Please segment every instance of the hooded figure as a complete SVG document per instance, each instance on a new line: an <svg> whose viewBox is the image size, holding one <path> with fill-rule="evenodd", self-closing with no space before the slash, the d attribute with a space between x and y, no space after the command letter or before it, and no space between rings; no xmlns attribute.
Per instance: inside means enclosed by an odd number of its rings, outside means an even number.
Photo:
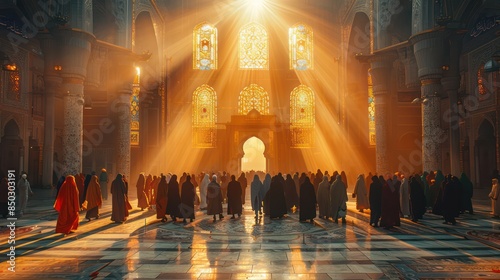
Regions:
<svg viewBox="0 0 500 280"><path fill-rule="evenodd" d="M263 185L261 181L260 180L258 175L254 175L254 178L251 184L251 201L252 209L255 213L255 218L257 219L262 206L262 191Z"/></svg>
<svg viewBox="0 0 500 280"><path fill-rule="evenodd" d="M242 188L240 182L236 180L235 176L231 174L231 180L228 185L227 194L228 204L227 209L227 213L228 215L232 215L231 219L235 219L235 217L236 213L240 218L242 211L242 203L241 198Z"/></svg>
<svg viewBox="0 0 500 280"><path fill-rule="evenodd" d="M462 185L461 206L461 211L463 214L466 210L470 213L468 214L473 214L473 208L471 198L472 200L473 192L473 185L471 181L468 178L465 173L461 173L460 181Z"/></svg>
<svg viewBox="0 0 500 280"><path fill-rule="evenodd" d="M179 184L177 181L177 175L173 174L168 184L166 214L170 215L170 216L175 223L177 217L181 217L183 215L180 213L180 209L179 207L181 203L181 201L179 193Z"/></svg>
<svg viewBox="0 0 500 280"><path fill-rule="evenodd" d="M61 187L54 205L54 209L59 212L55 232L60 233L68 234L74 231L78 228L79 222L79 209L80 211L79 194L78 189L76 185L75 176L67 176L64 183Z"/></svg>
<svg viewBox="0 0 500 280"><path fill-rule="evenodd" d="M391 228L394 226L400 226L400 195L399 193L401 184L396 175L394 176L382 185L382 199L381 218L380 225L387 229Z"/></svg>
<svg viewBox="0 0 500 280"><path fill-rule="evenodd" d="M319 218L324 219L328 219L329 215L330 203L330 188L329 179L327 175L325 175L324 177L323 175L323 180L319 183L317 191L317 200L319 211Z"/></svg>
<svg viewBox="0 0 500 280"><path fill-rule="evenodd" d="M209 184L207 190L207 215L213 215L213 219L215 223L216 219L216 215L219 215L219 219L222 220L223 218L222 211L223 213L222 202L223 204L223 199L220 185L217 182L217 176L213 174L212 179L212 180Z"/></svg>
<svg viewBox="0 0 500 280"><path fill-rule="evenodd" d="M138 207L142 210L149 207L149 202L145 192L145 177L143 173L142 172L139 176L138 180L136 184L137 195L138 201Z"/></svg>
<svg viewBox="0 0 500 280"><path fill-rule="evenodd" d="M206 210L207 208L207 189L210 182L209 175L207 174L205 174L203 180L201 181L200 188L200 210Z"/></svg>
<svg viewBox="0 0 500 280"><path fill-rule="evenodd" d="M167 184L166 177L162 175L160 181L158 185L158 191L156 197L156 215L157 219L161 219L162 223L167 221L166 215L167 197Z"/></svg>
<svg viewBox="0 0 500 280"><path fill-rule="evenodd" d="M420 219L422 219L426 211L426 205L427 203L423 184L421 182L421 177L417 175L410 177L409 184L410 213L412 217L412 221L416 222Z"/></svg>
<svg viewBox="0 0 500 280"><path fill-rule="evenodd" d="M27 178L27 175L24 171L23 173L16 186L15 186L18 191L19 199L19 203L20 215L23 215L26 209L29 195L33 195L33 193L31 189L30 184Z"/></svg>
<svg viewBox="0 0 500 280"><path fill-rule="evenodd" d="M186 219L189 218L191 223L195 217L195 213L194 204L196 193L194 185L192 184L191 177L190 175L187 175L185 181L182 186L181 199L181 204L179 205L181 214L183 218L183 222L186 223Z"/></svg>
<svg viewBox="0 0 500 280"><path fill-rule="evenodd" d="M301 222L305 221L309 218L311 223L314 223L314 219L316 216L316 196L313 185L310 181L310 179L306 176L303 183L301 184L300 191L299 204L300 206L299 219Z"/></svg>
<svg viewBox="0 0 500 280"><path fill-rule="evenodd" d="M370 225L377 227L380 219L381 214L382 202L382 184L379 179L375 174L372 178L372 182L370 185L369 199L370 205Z"/></svg>
<svg viewBox="0 0 500 280"><path fill-rule="evenodd" d="M368 209L370 208L368 195L367 189L366 191L365 179L363 174L360 174L357 179L355 187L352 194L353 198L356 198L356 209L360 211L358 212L363 212L364 209Z"/></svg>
<svg viewBox="0 0 500 280"><path fill-rule="evenodd" d="M238 179L239 184L240 182L241 190L241 201L244 206L245 203L246 197L246 190L248 183L244 172L243 171Z"/></svg>
<svg viewBox="0 0 500 280"><path fill-rule="evenodd" d="M492 205L492 213L494 218L499 218L500 216L500 203L499 199L500 195L500 190L499 186L498 179L494 178L492 180L492 188L490 193L489 194L489 198L491 199Z"/></svg>
<svg viewBox="0 0 500 280"><path fill-rule="evenodd" d="M269 212L270 218L281 218L287 213L287 209L285 196L284 191L285 184L281 172L279 174L273 177L271 181L270 189L268 193L270 205Z"/></svg>
<svg viewBox="0 0 500 280"><path fill-rule="evenodd" d="M262 191L261 196L263 200L263 211L265 215L269 215L270 209L270 202L268 194L270 187L272 178L271 177L269 173L267 173L263 182L263 186L261 190Z"/></svg>
<svg viewBox="0 0 500 280"><path fill-rule="evenodd" d="M107 200L108 198L108 184L109 180L108 175L106 169L102 168L101 172L99 176L99 181L101 188L101 193L104 200Z"/></svg>
<svg viewBox="0 0 500 280"><path fill-rule="evenodd" d="M294 206L297 207L299 203L298 198L297 191L296 193L295 183L291 175L289 174L288 173L285 182L285 195L287 211L291 211L291 210Z"/></svg>
<svg viewBox="0 0 500 280"><path fill-rule="evenodd" d="M122 223L126 221L129 214L129 208L127 204L128 199L127 199L125 182L124 182L121 174L117 174L116 179L111 183L112 205L112 211L111 220L117 223Z"/></svg>
<svg viewBox="0 0 500 280"><path fill-rule="evenodd" d="M338 217L342 218L342 223L347 223L345 218L347 210L347 206L346 203L348 199L347 196L347 192L345 184L342 179L341 175L337 175L336 179L331 186L329 195L330 201L330 212L329 216L333 219L335 223L338 223Z"/></svg>
<svg viewBox="0 0 500 280"><path fill-rule="evenodd" d="M409 185L408 180L407 178L403 177L401 184L400 193L400 203L401 215L404 217L409 217L411 213L410 210L410 189Z"/></svg>
<svg viewBox="0 0 500 280"><path fill-rule="evenodd" d="M98 177L94 174L91 178L90 182L88 185L86 196L87 205L87 209L86 218L90 221L91 218L95 218L95 219L99 218L99 209L102 205L102 201L101 188L98 181Z"/></svg>

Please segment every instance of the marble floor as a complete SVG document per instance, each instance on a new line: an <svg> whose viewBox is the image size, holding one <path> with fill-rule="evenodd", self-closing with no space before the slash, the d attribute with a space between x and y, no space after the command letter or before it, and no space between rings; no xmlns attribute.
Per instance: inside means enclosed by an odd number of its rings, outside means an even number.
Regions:
<svg viewBox="0 0 500 280"><path fill-rule="evenodd" d="M0 220L0 250L2 261L0 268L0 279L279 279L500 279L500 247L497 242L500 229L500 221L490 218L488 201L476 203L475 215L465 214L460 217L456 226L444 225L440 217L428 213L419 224L403 218L401 226L390 230L370 227L367 222L369 214L356 211L354 201L349 202L347 223L343 225L315 218L315 224L298 222L298 213L290 214L286 219L276 220L264 219L255 221L247 203L242 218L233 220L227 216L221 221L213 222L212 218L199 211L193 223L161 223L152 211L133 209L128 221L123 224L115 224L110 221L111 201L106 201L101 211L101 218L87 222L84 211L80 217L80 226L77 232L66 236L54 233L57 214L51 207L54 200L49 190L39 190L36 197L29 202L27 214L16 221L15 254L15 273L8 270L7 254L10 250L7 244L9 233L6 220ZM136 206L136 201L132 198L132 204Z"/></svg>

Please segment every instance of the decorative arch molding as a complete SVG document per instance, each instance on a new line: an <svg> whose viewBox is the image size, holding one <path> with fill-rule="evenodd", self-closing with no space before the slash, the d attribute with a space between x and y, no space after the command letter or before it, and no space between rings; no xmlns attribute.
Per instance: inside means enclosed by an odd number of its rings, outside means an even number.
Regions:
<svg viewBox="0 0 500 280"><path fill-rule="evenodd" d="M1 123L0 138L1 138L5 136L5 128L7 124L11 121L12 121L16 124L19 129L19 137L22 139L24 139L24 134L23 136L25 130L24 129L24 118L21 116L19 116L11 114L6 117L4 121L3 119Z"/></svg>
<svg viewBox="0 0 500 280"><path fill-rule="evenodd" d="M140 13L147 12L151 18L156 38L161 38L161 34L163 34L164 28L164 19L159 10L151 5L151 1L147 0L140 0L135 3L133 14L133 27L135 32L135 21ZM157 40L158 47L160 48L162 44L162 40Z"/></svg>
<svg viewBox="0 0 500 280"><path fill-rule="evenodd" d="M477 126L475 126L475 139L478 140L480 135L480 131L482 127L485 123L490 125L492 127L493 131L493 135L496 136L497 134L497 132L494 119L490 116L486 115L483 115L482 118L478 119Z"/></svg>

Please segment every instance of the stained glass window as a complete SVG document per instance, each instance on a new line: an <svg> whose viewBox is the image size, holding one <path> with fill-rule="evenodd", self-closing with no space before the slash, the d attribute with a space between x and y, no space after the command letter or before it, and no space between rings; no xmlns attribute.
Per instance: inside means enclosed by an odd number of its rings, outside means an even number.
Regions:
<svg viewBox="0 0 500 280"><path fill-rule="evenodd" d="M289 29L289 43L290 69L300 70L304 70L313 69L313 33L312 28L302 23L298 23Z"/></svg>
<svg viewBox="0 0 500 280"><path fill-rule="evenodd" d="M315 123L315 99L313 91L308 87L304 85L300 85L291 92L290 99L290 126L292 141L292 147L311 147L313 144L314 127Z"/></svg>
<svg viewBox="0 0 500 280"><path fill-rule="evenodd" d="M140 69L141 68L137 67L132 88L132 94L130 100L131 127L131 145L135 146L139 145L139 112L140 78Z"/></svg>
<svg viewBox="0 0 500 280"><path fill-rule="evenodd" d="M368 122L369 126L368 129L369 143L370 145L374 145L376 144L375 131L375 98L373 92L373 85L372 80L371 71L369 68L368 73L367 81L368 83Z"/></svg>
<svg viewBox="0 0 500 280"><path fill-rule="evenodd" d="M245 115L249 113L253 109L257 110L261 114L265 115L269 114L269 97L266 91L261 87L255 84L251 84L243 89L239 95L238 106L238 113L241 115Z"/></svg>
<svg viewBox="0 0 500 280"><path fill-rule="evenodd" d="M268 36L266 31L264 27L259 24L255 23L250 23L242 28L239 34L239 69L269 69L268 55Z"/></svg>
<svg viewBox="0 0 500 280"><path fill-rule="evenodd" d="M193 94L192 107L193 144L195 147L204 148L210 148L215 147L216 141L217 102L216 90L205 84L196 89Z"/></svg>
<svg viewBox="0 0 500 280"><path fill-rule="evenodd" d="M7 83L6 96L11 100L15 101L19 101L21 100L20 89L20 76L19 71L5 71L6 74L7 72Z"/></svg>
<svg viewBox="0 0 500 280"><path fill-rule="evenodd" d="M194 28L193 33L193 69L208 70L213 70L217 69L217 29L211 25L205 22L199 24Z"/></svg>
<svg viewBox="0 0 500 280"><path fill-rule="evenodd" d="M484 63L481 63L481 67L478 69L477 74L477 78L478 90L479 94L483 95L487 93L486 80L484 76Z"/></svg>

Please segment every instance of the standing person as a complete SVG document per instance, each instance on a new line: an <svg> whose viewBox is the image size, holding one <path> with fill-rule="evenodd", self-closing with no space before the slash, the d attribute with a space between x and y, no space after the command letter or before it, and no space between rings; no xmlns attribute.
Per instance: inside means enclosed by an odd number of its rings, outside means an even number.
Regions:
<svg viewBox="0 0 500 280"><path fill-rule="evenodd" d="M268 172L265 176L263 183L263 186L261 190L262 191L261 196L263 200L263 209L264 215L269 215L270 209L270 202L268 194L270 188L271 182L272 179L270 174Z"/></svg>
<svg viewBox="0 0 500 280"><path fill-rule="evenodd" d="M99 181L101 188L101 193L104 201L108 199L108 184L109 180L107 172L105 168L102 168L99 177Z"/></svg>
<svg viewBox="0 0 500 280"><path fill-rule="evenodd" d="M422 219L426 211L427 199L426 201L424 187L421 180L421 176L415 175L410 177L409 182L409 189L410 207L410 211L412 218L412 222L416 222L420 219Z"/></svg>
<svg viewBox="0 0 500 280"><path fill-rule="evenodd" d="M246 177L244 172L242 172L238 179L239 184L240 182L241 190L241 200L243 206L245 204L246 196L246 191L248 184Z"/></svg>
<svg viewBox="0 0 500 280"><path fill-rule="evenodd" d="M500 202L498 199L500 195L500 190L498 180L497 178L493 178L492 181L492 188L490 193L489 194L489 198L491 199L492 203L492 214L494 218L500 218Z"/></svg>
<svg viewBox="0 0 500 280"><path fill-rule="evenodd" d="M293 176L293 179L295 186L296 193L299 198L300 195L300 185L301 185L298 172L295 172Z"/></svg>
<svg viewBox="0 0 500 280"><path fill-rule="evenodd" d="M223 173L221 177L220 178L220 184L221 192L223 200L223 202L227 202L227 190L229 179L229 174L226 173L226 171L223 171Z"/></svg>
<svg viewBox="0 0 500 280"><path fill-rule="evenodd" d="M395 175L385 183L383 178L379 178L382 183L382 202L381 215L380 226L384 227L385 229L389 229L395 226L400 226L400 181L398 180L396 175Z"/></svg>
<svg viewBox="0 0 500 280"><path fill-rule="evenodd" d="M61 187L57 197L54 205L54 209L59 213L56 226L55 232L58 233L68 234L78 229L79 223L79 216L80 206L78 189L76 183L74 176L67 176L64 183Z"/></svg>
<svg viewBox="0 0 500 280"><path fill-rule="evenodd" d="M167 183L166 178L163 174L158 185L158 191L156 197L156 213L157 219L161 219L162 223L167 221L166 213L167 199Z"/></svg>
<svg viewBox="0 0 500 280"><path fill-rule="evenodd" d="M170 216L175 223L177 218L183 216L180 212L180 208L179 207L181 203L181 200L179 192L179 184L177 181L177 175L173 174L168 184L166 214Z"/></svg>
<svg viewBox="0 0 500 280"><path fill-rule="evenodd" d="M460 189L461 187L458 178L449 174L442 185L442 190L443 190L441 199L442 207L442 214L445 221L444 224L450 223L455 226L456 222L455 217L459 216L460 212Z"/></svg>
<svg viewBox="0 0 500 280"><path fill-rule="evenodd" d="M19 199L19 206L20 211L19 213L21 217L25 212L27 206L28 200L29 195L33 195L34 194L30 188L30 184L27 178L27 173L23 171L20 179L17 183L16 188L18 189Z"/></svg>
<svg viewBox="0 0 500 280"><path fill-rule="evenodd" d="M287 174L285 182L285 196L287 207L287 211L292 211L291 209L294 207L298 207L299 201L297 191L296 193L295 183L291 175L292 174Z"/></svg>
<svg viewBox="0 0 500 280"><path fill-rule="evenodd" d="M235 176L231 174L231 180L228 184L227 195L228 200L227 213L228 215L232 215L231 219L235 219L235 214L237 214L239 219L242 213L242 203L241 198L242 188L240 182L236 180Z"/></svg>
<svg viewBox="0 0 500 280"><path fill-rule="evenodd" d="M369 199L370 205L370 225L376 227L378 227L381 214L382 202L382 184L379 179L375 174L372 178L372 182L370 185Z"/></svg>
<svg viewBox="0 0 500 280"><path fill-rule="evenodd" d="M149 207L149 202L145 192L145 177L143 173L140 173L136 184L136 188L138 201L138 206L136 206L142 209L140 210L144 210L144 209Z"/></svg>
<svg viewBox="0 0 500 280"><path fill-rule="evenodd" d="M117 174L116 178L113 181L111 185L112 203L112 210L111 221L114 221L116 223L124 223L129 215L129 208L127 204L128 199L127 198L125 182L124 183L122 174Z"/></svg>
<svg viewBox="0 0 500 280"><path fill-rule="evenodd" d="M346 189L348 189L348 181L345 171L341 171L341 174L340 174L342 182L344 183Z"/></svg>
<svg viewBox="0 0 500 280"><path fill-rule="evenodd" d="M357 179L355 187L353 191L352 196L354 198L356 198L356 208L359 212L363 213L364 209L370 209L368 194L366 190L364 174L360 174Z"/></svg>
<svg viewBox="0 0 500 280"><path fill-rule="evenodd" d="M223 209L222 207L223 199L220 186L217 182L217 176L213 174L212 179L207 188L207 215L213 215L213 221L216 222L216 215L219 215L219 220L222 220L224 216L222 215Z"/></svg>
<svg viewBox="0 0 500 280"><path fill-rule="evenodd" d="M347 207L346 203L348 198L347 195L347 190L345 184L342 179L342 175L337 175L336 179L331 186L329 195L330 203L330 208L329 215L335 223L338 223L338 218L342 218L342 223L346 223L346 217Z"/></svg>
<svg viewBox="0 0 500 280"><path fill-rule="evenodd" d="M195 213L194 204L196 194L194 185L193 184L191 180L191 175L187 175L185 181L182 186L182 190L180 198L181 198L181 203L179 206L179 208L183 218L183 223L187 223L186 219L189 218L191 223L195 217Z"/></svg>
<svg viewBox="0 0 500 280"><path fill-rule="evenodd" d="M324 176L320 169L317 169L317 171L315 175L314 174L314 179L313 184L315 189L315 193L317 194L319 185L323 180L323 176Z"/></svg>
<svg viewBox="0 0 500 280"><path fill-rule="evenodd" d="M3 177L0 183L0 214L1 214L3 218L7 218L8 212L8 191L9 193L8 186L8 181L7 177Z"/></svg>
<svg viewBox="0 0 500 280"><path fill-rule="evenodd" d="M461 174L460 181L463 189L461 197L461 213L463 213L468 210L469 214L473 214L473 207L471 199L472 199L473 193L473 185L472 183L464 172Z"/></svg>
<svg viewBox="0 0 500 280"><path fill-rule="evenodd" d="M85 175L84 177L83 173L79 173L74 176L75 177L75 181L79 192L79 199L80 207L80 211L83 210L81 207L85 199L84 195L83 197L84 189L84 183Z"/></svg>
<svg viewBox="0 0 500 280"><path fill-rule="evenodd" d="M402 178L400 192L400 204L401 214L403 218L409 217L411 213L410 210L410 188L408 180L404 175L401 175Z"/></svg>
<svg viewBox="0 0 500 280"><path fill-rule="evenodd" d="M306 176L303 182L300 187L299 206L300 204L299 221L304 222L309 219L311 223L314 223L314 219L316 216L316 194L314 190L314 185L310 181L309 177Z"/></svg>
<svg viewBox="0 0 500 280"><path fill-rule="evenodd" d="M204 177L201 182L200 187L200 210L206 210L207 208L207 194L208 184L210 183L209 174L205 174Z"/></svg>
<svg viewBox="0 0 500 280"><path fill-rule="evenodd" d="M281 219L287 213L287 209L285 196L284 191L284 182L283 177L281 173L277 174L271 180L271 184L268 193L270 205L269 210L269 215L271 219L276 218Z"/></svg>
<svg viewBox="0 0 500 280"><path fill-rule="evenodd" d="M87 210L86 217L90 222L91 218L99 219L99 209L102 205L102 199L101 188L98 181L98 177L96 175L92 175L90 182L88 185L86 196L87 206Z"/></svg>
<svg viewBox="0 0 500 280"><path fill-rule="evenodd" d="M319 213L319 218L324 219L328 219L329 215L330 207L330 189L329 178L327 175L323 175L323 180L319 183L317 191L317 201Z"/></svg>
<svg viewBox="0 0 500 280"><path fill-rule="evenodd" d="M259 177L256 173L253 180L251 184L251 200L252 210L254 211L255 215L255 219L258 219L259 213L261 213L262 202L262 198L261 193L262 195L262 190L263 185L259 178Z"/></svg>
<svg viewBox="0 0 500 280"><path fill-rule="evenodd" d="M83 201L81 201L82 209L88 209L85 200L86 202L86 196L88 188L89 185L91 180L92 176L91 174L87 174L85 177L84 182L84 187L83 196L79 196L81 197Z"/></svg>

